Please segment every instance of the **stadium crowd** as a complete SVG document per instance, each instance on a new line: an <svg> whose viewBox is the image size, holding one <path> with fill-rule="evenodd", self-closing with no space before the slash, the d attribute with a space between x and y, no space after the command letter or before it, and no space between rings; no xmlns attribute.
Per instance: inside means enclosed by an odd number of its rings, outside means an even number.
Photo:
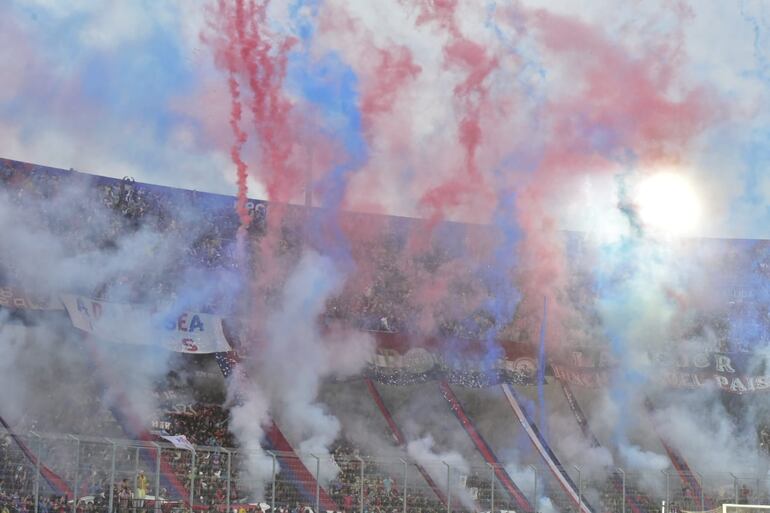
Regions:
<svg viewBox="0 0 770 513"><path fill-rule="evenodd" d="M122 238L142 230L163 234L163 249L182 252L157 261L173 262L173 266L148 276L120 274L95 289L80 292L98 299L117 293L135 303L148 298L173 297L188 268L201 268L227 270L239 267L234 248L239 219L233 211L233 198L138 184L131 179L90 178L85 175L58 173L54 170L0 162L0 182L10 193L12 203L37 213L37 222L54 233L67 234L63 239L72 254L115 248ZM478 338L495 325L494 316L476 304L488 285L452 251L438 241L413 254L408 250L410 230L403 219L385 220L372 216L349 214L342 218L343 229L353 231L351 253L360 266L360 275L352 277L344 291L328 300L326 318L345 321L366 329L384 331L400 331L431 323L440 335L464 338ZM259 283L259 290L269 304L283 278L297 259L306 243L313 243L304 236L307 220L301 208L287 207L281 213L278 242L270 248L281 263L270 271L277 278ZM249 202L252 219L248 229L252 240L257 241L264 235L269 212L264 202ZM229 302L215 291L197 309L205 312L226 310ZM444 290L443 299L428 312L421 296L439 283ZM157 256L162 248L150 245L145 250L148 257ZM453 239L455 226L447 225L448 235L436 239ZM12 263L4 263L8 276L0 278L13 279ZM78 202L63 202L73 194L77 194ZM359 225L372 230L355 230Z"/></svg>
<svg viewBox="0 0 770 513"><path fill-rule="evenodd" d="M238 221L233 211L233 199L136 184L132 179L96 179L95 183L83 184L84 177L0 164L0 180L17 206L35 205L36 221L54 233L71 233L62 240L72 254L113 249L125 235L147 229L163 234L166 240L185 240L179 244L151 245L143 249L149 257L168 248L182 253L163 260L172 263L167 271L141 275L118 274L93 290L78 291L91 297L107 299L117 291L130 301L141 302L148 298L173 297L187 268L230 270L239 267L234 248ZM490 312L477 306L492 285L468 267L447 247L435 245L411 256L407 250L409 230L402 229L403 220L377 226L377 236L362 236L351 249L357 261L370 263L348 284L347 289L327 302L327 317L331 320L344 320L370 330L402 331L429 324L439 335L459 339L480 338L491 331L504 332ZM188 488L194 483L195 504L201 509L223 509L228 491L224 452L215 448L233 447L234 440L227 427L228 413L216 404L196 404L192 411L169 415L169 433L184 435L193 443L211 447L199 452L194 471L190 453L174 450L168 461L175 475ZM397 480L345 440L340 440L331 451L341 472L328 486L329 493L345 513L359 511L362 486L366 513L392 513L403 510L403 493ZM117 513L146 512L149 502L143 498L151 484L143 488L134 453L121 453L119 479L111 483L108 469L109 449L85 446L78 473L82 496L93 497L75 506L80 513L105 512L111 484ZM7 435L0 445L0 513L28 513L34 510L33 487L35 471ZM106 407L95 414L85 399L82 406L61 405L61 411L52 411L53 424L62 423L63 416L81 418L86 425L77 434L101 434L117 428ZM303 215L286 215L278 243L272 250L286 262L298 258L303 246ZM276 500L279 511L297 513L310 506L283 472L277 478ZM407 489L408 512L439 513L446 509L429 489ZM237 467L232 467L230 502L238 513L256 509ZM49 493L41 494L40 510L45 513L64 513L71 510L71 497ZM264 203L254 202L249 205L253 218L248 231L255 240L264 235L268 212ZM230 302L215 290L196 308L204 312L219 312ZM476 490L478 502L488 502L489 489L480 475L467 476L466 488ZM617 492L609 488L601 494L606 511L621 511ZM422 285L431 284L447 289L436 304L426 301ZM686 492L671 503L670 511L698 509ZM0 278L10 284L16 279L13 262L3 262ZM639 492L634 497L643 510L651 513L659 507ZM87 196L62 208L62 198L86 192ZM758 500L749 487L740 488L741 501ZM268 302L277 283L261 283ZM62 472L67 482L76 482L72 466ZM181 497L163 504L168 510L181 506ZM770 447L770 430L761 432L763 447ZM365 459L367 470L361 482L359 457ZM709 495L708 500L716 503L727 499ZM48 459L57 460L55 452L48 452ZM271 488L263 495L270 498Z"/></svg>

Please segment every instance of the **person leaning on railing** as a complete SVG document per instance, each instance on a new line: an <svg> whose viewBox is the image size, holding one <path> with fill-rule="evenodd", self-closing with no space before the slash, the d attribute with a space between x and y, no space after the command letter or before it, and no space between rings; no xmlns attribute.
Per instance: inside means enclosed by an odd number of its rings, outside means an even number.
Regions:
<svg viewBox="0 0 770 513"><path fill-rule="evenodd" d="M140 470L137 476L136 481L136 497L135 506L138 508L144 508L144 501L149 485L149 481L143 470Z"/></svg>

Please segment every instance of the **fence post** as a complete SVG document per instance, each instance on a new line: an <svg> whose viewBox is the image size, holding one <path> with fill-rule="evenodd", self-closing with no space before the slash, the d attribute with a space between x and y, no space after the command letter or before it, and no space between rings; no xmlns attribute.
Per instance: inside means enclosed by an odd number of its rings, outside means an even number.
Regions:
<svg viewBox="0 0 770 513"><path fill-rule="evenodd" d="M133 485L133 491L135 492L137 488L138 481L139 459L139 452L140 448L136 446L135 450L134 461Z"/></svg>
<svg viewBox="0 0 770 513"><path fill-rule="evenodd" d="M364 460L360 456L356 456L356 458L359 462L361 467L360 468L360 513L364 513Z"/></svg>
<svg viewBox="0 0 770 513"><path fill-rule="evenodd" d="M728 474L732 477L733 481L734 502L734 504L738 504L738 490L737 477L731 472Z"/></svg>
<svg viewBox="0 0 770 513"><path fill-rule="evenodd" d="M703 475L698 472L694 472L700 479L700 493L701 511L705 511L705 504L704 495L705 481Z"/></svg>
<svg viewBox="0 0 770 513"><path fill-rule="evenodd" d="M275 512L276 490L276 481L277 477L276 472L276 455L273 451L268 451L272 458L272 480L271 503L271 512Z"/></svg>
<svg viewBox="0 0 770 513"><path fill-rule="evenodd" d="M67 436L77 441L76 442L75 473L73 491L73 501L72 512L77 513L78 490L79 482L80 453L80 439L71 434Z"/></svg>
<svg viewBox="0 0 770 513"><path fill-rule="evenodd" d="M34 496L34 509L35 513L39 513L39 490L40 468L40 464L42 448L42 440L40 436L32 430L31 434L37 439L37 446L35 466Z"/></svg>
<svg viewBox="0 0 770 513"><path fill-rule="evenodd" d="M195 469L196 461L196 451L194 445L191 449L191 453L192 457L191 462L191 469L190 488L189 495L190 509L191 513L194 511L194 491L195 481L196 467Z"/></svg>
<svg viewBox="0 0 770 513"><path fill-rule="evenodd" d="M152 442L156 448L155 475L155 481L154 485L155 493L154 509L155 513L160 513L161 509L160 484L162 447L158 443Z"/></svg>
<svg viewBox="0 0 770 513"><path fill-rule="evenodd" d="M315 513L320 513L320 459L318 456L311 454L311 455L316 461L316 473L315 478L316 482L315 505Z"/></svg>
<svg viewBox="0 0 770 513"><path fill-rule="evenodd" d="M231 480L232 458L232 453L229 449L223 448L222 449L227 455L227 470L226 493L226 498L225 496L226 504L226 508L225 513L230 513L231 491ZM270 510L274 512L274 507Z"/></svg>
<svg viewBox="0 0 770 513"><path fill-rule="evenodd" d="M447 509L447 513L451 513L451 466L445 462L441 461L447 468L447 480L446 491Z"/></svg>
<svg viewBox="0 0 770 513"><path fill-rule="evenodd" d="M408 471L408 464L405 459L401 459L404 465L403 494L403 513L406 513L407 509L407 491L408 481L407 477Z"/></svg>
<svg viewBox="0 0 770 513"><path fill-rule="evenodd" d="M538 510L538 496L537 492L538 488L538 472L536 466L531 463L528 467L532 470L533 474L533 501L532 506L534 511L537 512Z"/></svg>
<svg viewBox="0 0 770 513"><path fill-rule="evenodd" d="M622 513L626 513L626 475L624 470L618 467L617 470L621 475L622 481Z"/></svg>
<svg viewBox="0 0 770 513"><path fill-rule="evenodd" d="M490 501L490 513L494 513L495 507L494 509L495 497L495 471L494 467L492 463L487 463L490 468L490 490L491 494Z"/></svg>
<svg viewBox="0 0 770 513"><path fill-rule="evenodd" d="M573 468L577 471L578 479L578 513L582 513L582 479L581 470L579 466L573 465Z"/></svg>
<svg viewBox="0 0 770 513"><path fill-rule="evenodd" d="M108 504L108 513L112 513L114 505L114 496L115 476L116 454L116 443L109 439L105 439L112 444L111 466L110 481L109 493Z"/></svg>
<svg viewBox="0 0 770 513"><path fill-rule="evenodd" d="M134 461L133 484L132 493L132 497L134 497L133 493L135 493L137 489L139 462L139 447L136 447L135 450ZM131 506L132 511L136 512L137 499L135 497L131 502Z"/></svg>

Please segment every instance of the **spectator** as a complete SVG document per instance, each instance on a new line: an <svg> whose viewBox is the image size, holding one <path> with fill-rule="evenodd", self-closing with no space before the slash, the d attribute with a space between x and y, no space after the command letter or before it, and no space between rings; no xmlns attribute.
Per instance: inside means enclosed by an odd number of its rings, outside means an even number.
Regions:
<svg viewBox="0 0 770 513"><path fill-rule="evenodd" d="M136 497L137 501L136 506L140 508L144 508L144 501L149 484L148 479L145 474L143 470L140 470L137 476L136 483Z"/></svg>
<svg viewBox="0 0 770 513"><path fill-rule="evenodd" d="M390 496L392 489L393 482L391 478L387 475L383 481L383 485L385 490L386 495Z"/></svg>
<svg viewBox="0 0 770 513"><path fill-rule="evenodd" d="M128 513L131 506L133 495L129 486L128 480L124 479L121 484L120 489L118 493L118 513Z"/></svg>
<svg viewBox="0 0 770 513"><path fill-rule="evenodd" d="M344 496L343 503L343 508L345 513L351 513L353 510L353 496L349 493L348 493Z"/></svg>

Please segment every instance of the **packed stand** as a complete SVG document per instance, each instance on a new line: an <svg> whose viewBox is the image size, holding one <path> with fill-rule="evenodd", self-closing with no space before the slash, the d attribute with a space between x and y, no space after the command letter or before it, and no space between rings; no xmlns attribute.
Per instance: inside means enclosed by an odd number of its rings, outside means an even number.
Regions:
<svg viewBox="0 0 770 513"><path fill-rule="evenodd" d="M0 508L3 512L7 509L11 513L18 513L34 511L33 492L31 485L34 468L29 468L29 464L24 461L24 456L20 454L10 436L4 435L0 440Z"/></svg>
<svg viewBox="0 0 770 513"><path fill-rule="evenodd" d="M403 511L403 483L399 481L399 476L392 476L379 467L373 458L363 454L347 440L340 438L333 447L331 453L340 471L337 477L328 487L328 492L345 513L360 512L360 503L362 479L360 458L364 461L365 469L363 475L363 490L364 510L373 513L393 513ZM419 513L439 513L447 509L430 493L412 486L407 491L407 499L408 511Z"/></svg>
<svg viewBox="0 0 770 513"><path fill-rule="evenodd" d="M110 291L125 289L121 294L134 302L165 296L172 297L187 267L235 269L239 263L233 251L238 222L232 198L141 184L128 177L120 180L83 175L0 160L0 179L12 194L12 201L30 211L37 211L40 224L48 227L52 233L68 234L65 240L73 254L115 248L123 238L142 229L164 235L163 251L177 246L185 252L172 259L174 266L149 276L116 275L111 282L81 293L97 298L109 298ZM494 326L494 316L478 307L478 298L489 291L483 280L458 257L458 251L446 248L452 243L436 242L415 255L410 255L408 232L414 222L359 214L349 214L340 221L352 242L351 252L362 269L359 275L352 278L344 292L328 301L327 316L377 331L403 331L430 323L440 335L477 339ZM274 265L285 269L272 269L275 280L260 276L259 290L266 304L270 304L306 244L311 243L305 235L307 219L301 207L284 207L277 243L258 252L274 251ZM437 280L446 283L446 295L433 312L420 307L420 287L430 287ZM264 202L249 202L248 207L253 216L248 231L256 242L265 232L268 213ZM216 310L226 298L214 297L201 306L200 311ZM360 233L356 226L373 226L374 233ZM60 203L69 195L77 194L78 202ZM148 257L159 251L159 247L147 247ZM452 239L454 227L439 239Z"/></svg>

